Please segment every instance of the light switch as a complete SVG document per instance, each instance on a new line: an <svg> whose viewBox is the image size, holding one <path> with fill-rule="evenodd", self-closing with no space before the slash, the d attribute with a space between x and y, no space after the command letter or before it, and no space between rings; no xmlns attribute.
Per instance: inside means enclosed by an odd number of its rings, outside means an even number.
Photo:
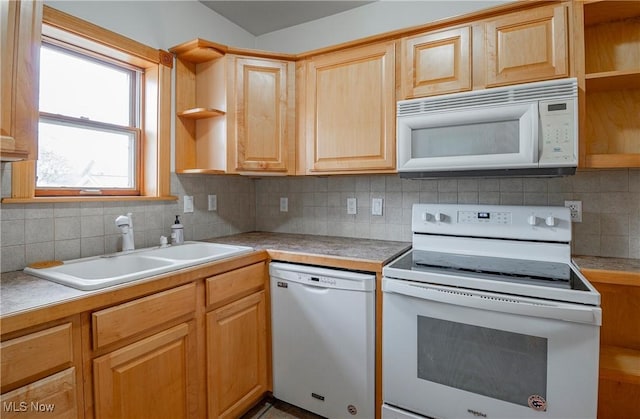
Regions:
<svg viewBox="0 0 640 419"><path fill-rule="evenodd" d="M288 212L288 198L286 197L281 197L280 200L280 212Z"/></svg>

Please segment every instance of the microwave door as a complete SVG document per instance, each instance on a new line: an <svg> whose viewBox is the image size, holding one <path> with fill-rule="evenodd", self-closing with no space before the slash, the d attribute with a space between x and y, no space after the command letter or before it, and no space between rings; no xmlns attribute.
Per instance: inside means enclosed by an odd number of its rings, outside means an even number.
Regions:
<svg viewBox="0 0 640 419"><path fill-rule="evenodd" d="M538 103L525 103L441 112L435 112L398 118L398 169L404 171L469 170L480 169L523 168L537 167L538 155Z"/></svg>

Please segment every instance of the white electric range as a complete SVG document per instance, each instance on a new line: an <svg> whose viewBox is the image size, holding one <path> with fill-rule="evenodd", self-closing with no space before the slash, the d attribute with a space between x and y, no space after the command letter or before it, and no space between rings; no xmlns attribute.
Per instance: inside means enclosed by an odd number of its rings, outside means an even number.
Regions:
<svg viewBox="0 0 640 419"><path fill-rule="evenodd" d="M427 204L415 204L412 213L413 248L383 269L383 418L588 418L596 416L599 348L599 329L601 324L600 295L571 262L571 225L569 209L561 207Z"/></svg>

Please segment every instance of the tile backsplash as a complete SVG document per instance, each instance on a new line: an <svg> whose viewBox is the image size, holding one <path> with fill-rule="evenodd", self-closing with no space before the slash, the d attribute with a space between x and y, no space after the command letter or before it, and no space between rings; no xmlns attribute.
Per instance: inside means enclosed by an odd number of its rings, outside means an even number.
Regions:
<svg viewBox="0 0 640 419"><path fill-rule="evenodd" d="M171 187L173 194L181 198L177 201L94 202L42 204L0 204L1 272L18 270L33 262L56 259L65 260L120 251L122 246L121 234L115 225L115 217L132 212L136 249L159 245L161 235L170 237L171 227L177 214L185 228L185 240L198 240L255 230L255 196L254 181L239 177L214 177L172 174ZM2 163L2 197L10 196L10 165ZM184 195L194 196L194 213L182 213ZM207 211L207 194L216 194L218 201L217 211Z"/></svg>
<svg viewBox="0 0 640 419"><path fill-rule="evenodd" d="M284 178L267 178L256 180L257 230L266 231L313 234L407 241L411 241L411 208L414 203L475 203L513 205L564 205L564 200L581 200L583 205L583 222L573 224L573 254L630 258L640 258L640 170L634 169L579 171L576 175L562 178L509 178L493 179L467 178L428 180L406 180L394 175ZM383 216L372 216L370 206L373 198L383 198ZM357 215L347 215L347 198L357 198ZM288 212L279 212L280 197L288 197Z"/></svg>
<svg viewBox="0 0 640 419"><path fill-rule="evenodd" d="M172 175L171 193L181 198L177 201L99 202L41 204L0 204L1 272L17 270L33 262L51 259L69 259L115 252L121 249L121 238L114 221L117 216L129 212L133 214L136 248L158 245L161 235L169 236L171 225L177 213L185 227L185 240L199 240L254 230L407 241L411 241L410 218L412 203L476 203L520 205L563 205L564 200L580 200L583 204L583 222L574 224L573 237L573 253L583 255L640 258L640 170L633 169L582 171L571 177L542 179L536 178L406 180L394 175L265 178L253 179L238 176ZM3 197L10 196L11 164L3 163L0 171ZM383 198L383 216L371 215L371 198ZM184 195L194 196L194 213L182 213ZM217 194L218 211L207 211L207 194ZM357 198L357 215L347 215L347 198ZM281 197L288 197L288 212L280 212Z"/></svg>

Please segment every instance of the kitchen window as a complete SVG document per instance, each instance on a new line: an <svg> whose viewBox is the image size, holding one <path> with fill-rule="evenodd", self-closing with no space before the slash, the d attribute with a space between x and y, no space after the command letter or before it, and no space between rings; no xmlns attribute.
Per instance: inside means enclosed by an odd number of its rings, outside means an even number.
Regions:
<svg viewBox="0 0 640 419"><path fill-rule="evenodd" d="M36 194L41 195L67 194L72 195L139 195L140 141L141 137L140 120L140 105L142 69L112 60L82 49L60 43L43 40L40 52L40 108Z"/></svg>
<svg viewBox="0 0 640 419"><path fill-rule="evenodd" d="M175 200L170 194L171 71L173 64L173 55L166 51L153 48L43 4L41 38L39 43L40 53L33 64L42 74L42 78L36 76L32 83L40 86L40 107L34 110L33 123L39 130L37 152L38 160L26 160L12 164L12 197L2 201L12 203L105 200ZM51 69L57 65L64 67L62 73ZM93 82L84 80L85 74L92 74ZM107 86L106 79L115 79L115 84Z"/></svg>

